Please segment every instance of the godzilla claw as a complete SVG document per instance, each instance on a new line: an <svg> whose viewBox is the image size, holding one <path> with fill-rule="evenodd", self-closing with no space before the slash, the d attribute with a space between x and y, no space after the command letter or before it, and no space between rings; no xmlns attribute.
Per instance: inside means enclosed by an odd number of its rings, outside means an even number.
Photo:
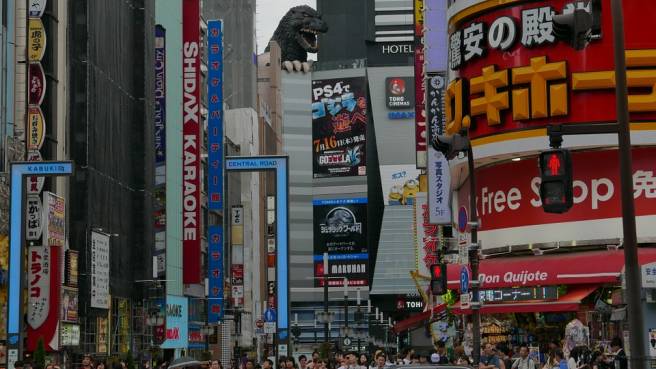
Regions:
<svg viewBox="0 0 656 369"><path fill-rule="evenodd" d="M292 61L294 67L294 71L296 71L300 72L302 70L301 67L301 62L297 60L293 60L295 61Z"/></svg>
<svg viewBox="0 0 656 369"><path fill-rule="evenodd" d="M309 73L311 71L312 63L313 62L309 61L307 62L303 62L302 65L302 69L303 73Z"/></svg>
<svg viewBox="0 0 656 369"><path fill-rule="evenodd" d="M291 72L290 73L294 71L293 65L291 61L286 61L282 62L283 70L284 68L287 72Z"/></svg>

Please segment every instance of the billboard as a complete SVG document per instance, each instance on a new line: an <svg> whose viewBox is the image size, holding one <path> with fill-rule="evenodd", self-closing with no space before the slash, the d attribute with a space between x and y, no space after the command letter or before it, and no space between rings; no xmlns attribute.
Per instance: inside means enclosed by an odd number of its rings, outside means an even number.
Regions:
<svg viewBox="0 0 656 369"><path fill-rule="evenodd" d="M62 295L61 310L60 319L65 322L76 323L78 320L78 290L75 288L66 287L62 287Z"/></svg>
<svg viewBox="0 0 656 369"><path fill-rule="evenodd" d="M471 15L468 10L453 14L450 20L449 51L449 66L459 78L449 81L446 97L447 131L451 134L468 127L472 139L485 137L487 142L504 139L490 136L522 131L523 137L529 137L527 130L542 128L549 124L611 123L616 121L615 104L615 90L611 6L611 0L600 0L600 8L587 1L554 0L549 1L514 2L500 7L481 7L481 11ZM648 0L636 0L624 4L625 29L628 90L628 105L632 122L653 122L656 117L656 104L651 97L653 83L647 82L656 78L656 69L645 67L656 65L653 51L656 47L656 40L644 32L644 25L653 23L653 17L645 10L653 3ZM567 42L560 41L555 33L552 20L555 15L571 13L575 9L584 10L600 21L599 26L590 28L589 42L574 48Z"/></svg>
<svg viewBox="0 0 656 369"><path fill-rule="evenodd" d="M425 46L424 51L427 72L438 72L447 70L448 47L447 46L447 25L446 21L447 13L447 0L424 0L425 9L424 26L424 41Z"/></svg>
<svg viewBox="0 0 656 369"><path fill-rule="evenodd" d="M382 165L380 169L381 182L384 200L384 205L412 205L415 201L416 196L419 190L419 179L420 171L413 165Z"/></svg>
<svg viewBox="0 0 656 369"><path fill-rule="evenodd" d="M367 112L367 104L366 77L352 77L318 80L312 80L312 121L313 177L318 178L342 176L366 176L366 130L368 121Z"/></svg>
<svg viewBox="0 0 656 369"><path fill-rule="evenodd" d="M201 161L200 154L201 137L200 104L200 0L183 0L183 7L182 11L183 25L182 39L183 43L182 53L183 77L182 83L183 91L183 164L181 176L183 181L183 191L182 195L183 213L183 284L196 284L201 282L201 221L200 217L201 199L201 185L200 181L201 171L200 165Z"/></svg>
<svg viewBox="0 0 656 369"><path fill-rule="evenodd" d="M416 164L417 168L426 168L426 127L425 104L425 93L424 48L423 36L424 28L424 0L414 0L415 51L414 65L415 85L415 138Z"/></svg>
<svg viewBox="0 0 656 369"><path fill-rule="evenodd" d="M166 340L160 347L163 349L186 349L188 344L188 321L189 317L188 304L188 299L185 297L171 295L167 295L166 300L166 332L165 334Z"/></svg>
<svg viewBox="0 0 656 369"><path fill-rule="evenodd" d="M350 286L368 286L368 258L366 214L367 208L367 198L354 198L347 199L313 200L314 247L315 286L323 286L323 279L319 279L327 272L330 278L329 285L334 286L343 285L343 280L334 278L346 277ZM324 252L328 252L328 271L324 271L323 256Z"/></svg>
<svg viewBox="0 0 656 369"><path fill-rule="evenodd" d="M156 172L155 185L161 185L165 183L166 142L166 47L166 30L160 25L155 25L155 60L154 69L155 73L154 110L154 131L155 153L155 170Z"/></svg>
<svg viewBox="0 0 656 369"><path fill-rule="evenodd" d="M90 306L96 308L109 309L110 300L109 289L109 279L110 267L109 262L110 240L110 236L106 234L97 232L91 232L91 266L90 270L91 274L90 293Z"/></svg>

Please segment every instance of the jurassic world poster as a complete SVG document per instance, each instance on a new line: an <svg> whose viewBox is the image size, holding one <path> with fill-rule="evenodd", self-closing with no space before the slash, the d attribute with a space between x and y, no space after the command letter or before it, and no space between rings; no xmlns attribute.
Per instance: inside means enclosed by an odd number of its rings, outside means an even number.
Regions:
<svg viewBox="0 0 656 369"><path fill-rule="evenodd" d="M361 77L312 80L312 113L313 177L318 178L342 176L366 176L366 142L367 110L366 77Z"/></svg>
<svg viewBox="0 0 656 369"><path fill-rule="evenodd" d="M323 254L328 252L329 286L343 286L343 277L348 278L350 286L368 286L368 266L367 227L366 217L367 203L367 198L354 198L349 199L313 200L314 236L314 251L315 287L323 286L324 267L323 262Z"/></svg>

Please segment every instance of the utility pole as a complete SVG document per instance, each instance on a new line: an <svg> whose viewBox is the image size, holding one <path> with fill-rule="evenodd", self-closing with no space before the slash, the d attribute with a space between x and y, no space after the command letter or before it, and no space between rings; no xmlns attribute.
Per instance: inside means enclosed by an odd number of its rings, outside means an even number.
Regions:
<svg viewBox="0 0 656 369"><path fill-rule="evenodd" d="M324 252L323 256L324 280L323 278L324 284L324 312L326 320L324 322L324 332L325 342L330 343L330 330L328 316L328 302L329 304L328 295L328 276L329 272L328 257L328 253Z"/></svg>
<svg viewBox="0 0 656 369"><path fill-rule="evenodd" d="M472 296L471 300L471 304L473 325L472 329L473 337L473 346L472 357L474 366L477 367L480 361L481 343L480 314L479 277L479 252L480 248L478 244L477 230L478 228L478 220L476 206L476 192L475 169L472 146L470 142L467 149L470 191L469 215L470 221L469 220L471 238L471 242L468 249L471 272L472 272L471 285Z"/></svg>
<svg viewBox="0 0 656 369"><path fill-rule="evenodd" d="M632 170L631 145L628 108L626 66L624 39L624 25L622 5L622 0L611 0L613 33L616 89L616 106L618 126L618 136L620 167L623 230L625 265L626 291L628 309L630 352L630 367L634 369L646 369L646 360L643 313L641 297L641 278L638 258Z"/></svg>

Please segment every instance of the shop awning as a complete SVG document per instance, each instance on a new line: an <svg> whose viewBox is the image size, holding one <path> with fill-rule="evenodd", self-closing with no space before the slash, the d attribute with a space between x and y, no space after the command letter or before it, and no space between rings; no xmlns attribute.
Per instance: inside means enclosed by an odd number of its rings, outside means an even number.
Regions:
<svg viewBox="0 0 656 369"><path fill-rule="evenodd" d="M481 310L481 314L527 313L542 312L563 312L578 311L582 300L583 300L600 286L595 284L593 285L578 285L570 288L566 294L554 301L531 301L507 303L496 303L484 304ZM452 311L456 314L471 314L471 309L461 309L459 301Z"/></svg>
<svg viewBox="0 0 656 369"><path fill-rule="evenodd" d="M397 334L403 331L410 330L414 329L420 326L423 322L428 320L433 315L437 315L443 312L446 308L446 304L442 304L435 306L432 310L432 315L430 310L425 311L414 315L404 320L398 322L394 325L393 330Z"/></svg>
<svg viewBox="0 0 656 369"><path fill-rule="evenodd" d="M574 252L536 256L506 257L481 260L480 265L480 272L483 289L524 286L568 285L618 283L620 274L624 266L624 255L622 250L606 251ZM447 274L449 288L459 290L462 265L453 264L448 266ZM656 248L639 248L639 261L641 265L656 261Z"/></svg>

